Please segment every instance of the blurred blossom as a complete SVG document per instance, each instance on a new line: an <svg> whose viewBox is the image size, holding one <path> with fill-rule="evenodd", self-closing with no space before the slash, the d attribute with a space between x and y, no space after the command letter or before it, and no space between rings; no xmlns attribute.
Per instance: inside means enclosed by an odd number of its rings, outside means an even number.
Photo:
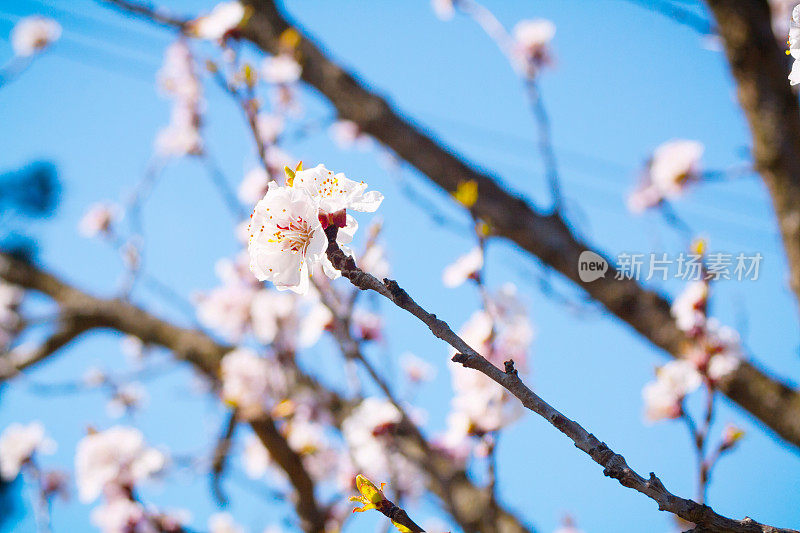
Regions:
<svg viewBox="0 0 800 533"><path fill-rule="evenodd" d="M698 281L688 284L684 291L673 303L671 310L673 316L679 329L688 332L695 331L705 325L706 314L705 310L707 304L709 289L707 281Z"/></svg>
<svg viewBox="0 0 800 533"><path fill-rule="evenodd" d="M198 318L202 324L217 331L233 342L238 342L248 330L250 326L251 307L258 288L249 275L243 277L235 262L228 259L220 259L216 265L216 272L223 284L209 291L195 296Z"/></svg>
<svg viewBox="0 0 800 533"><path fill-rule="evenodd" d="M359 308L354 311L351 318L353 327L357 338L366 341L379 340L382 336L382 331L383 323L381 317L374 313L363 310Z"/></svg>
<svg viewBox="0 0 800 533"><path fill-rule="evenodd" d="M121 351L129 361L136 362L140 361L143 359L145 352L145 346L142 340L138 337L131 335L125 335L120 342Z"/></svg>
<svg viewBox="0 0 800 533"><path fill-rule="evenodd" d="M115 426L104 431L91 433L81 439L77 446L75 458L75 475L81 501L86 502L94 500L106 489L129 487L158 473L165 466L166 458L163 453L146 445L142 434L138 429L122 426Z"/></svg>
<svg viewBox="0 0 800 533"><path fill-rule="evenodd" d="M262 64L262 73L263 77L268 83L279 84L290 84L296 82L301 76L302 68L292 56L287 54L281 54L279 55L266 57Z"/></svg>
<svg viewBox="0 0 800 533"><path fill-rule="evenodd" d="M659 205L662 200L676 198L683 193L687 185L700 179L701 175L700 166L700 159L704 151L704 146L697 141L681 140L673 140L662 144L653 153L641 183L635 191L628 197L628 207L632 212L640 213L649 208Z"/></svg>
<svg viewBox="0 0 800 533"><path fill-rule="evenodd" d="M143 385L137 382L132 382L117 387L112 397L106 405L106 413L111 418L119 418L133 411L142 407L147 397L147 392Z"/></svg>
<svg viewBox="0 0 800 533"><path fill-rule="evenodd" d="M252 479L258 479L264 476L267 472L269 468L271 460L268 451L257 437L249 433L245 440L245 446L242 460L245 473Z"/></svg>
<svg viewBox="0 0 800 533"><path fill-rule="evenodd" d="M13 481L18 475L23 464L29 461L36 452L50 453L54 451L55 443L51 440L46 438L44 426L40 422L36 421L25 425L17 423L13 423L6 427L0 435L0 478L6 481Z"/></svg>
<svg viewBox="0 0 800 533"><path fill-rule="evenodd" d="M278 363L270 358L260 356L252 350L245 348L237 348L224 356L221 363L222 391L222 396L225 402L236 407L244 418L252 418L258 416L267 410L276 398L284 396L286 384L284 375Z"/></svg>
<svg viewBox="0 0 800 533"><path fill-rule="evenodd" d="M197 155L203 152L202 138L199 131L203 105L202 87L197 77L193 57L188 45L184 39L178 39L165 50L164 63L158 74L159 85L173 101L170 124L160 131L156 139L157 152L165 156Z"/></svg>
<svg viewBox="0 0 800 533"><path fill-rule="evenodd" d="M86 212L79 222L79 232L85 237L91 238L100 235L108 235L111 230L113 222L117 219L119 212L118 206L108 203L94 203Z"/></svg>
<svg viewBox="0 0 800 533"><path fill-rule="evenodd" d="M684 360L673 360L656 370L656 381L647 384L643 389L642 394L645 404L645 416L647 420L652 422L662 419L678 418L681 412L681 405L684 397L698 388L702 382L702 378L696 367L691 362Z"/></svg>
<svg viewBox="0 0 800 533"><path fill-rule="evenodd" d="M480 247L476 247L468 253L460 257L453 263L445 268L443 272L442 279L445 286L449 288L456 288L468 279L476 277L483 265L483 253Z"/></svg>
<svg viewBox="0 0 800 533"><path fill-rule="evenodd" d="M281 116L267 113L260 113L256 119L256 126L259 137L262 142L266 144L274 144L284 129L284 121Z"/></svg>
<svg viewBox="0 0 800 533"><path fill-rule="evenodd" d="M143 506L126 498L117 497L92 510L91 519L92 524L99 528L102 533L157 533L157 529L147 521Z"/></svg>
<svg viewBox="0 0 800 533"><path fill-rule="evenodd" d="M244 533L245 529L235 522L232 516L226 512L222 512L220 513L216 513L211 516L208 521L208 525L209 533Z"/></svg>
<svg viewBox="0 0 800 533"><path fill-rule="evenodd" d="M15 55L22 57L27 57L43 50L50 44L56 41L60 38L62 32L62 28L55 20L41 16L35 15L21 19L14 27L11 32L11 42Z"/></svg>
<svg viewBox="0 0 800 533"><path fill-rule="evenodd" d="M358 261L358 266L363 270L371 274L381 280L389 276L390 272L390 265L387 259L385 248L380 244L374 243L368 247Z"/></svg>
<svg viewBox="0 0 800 533"><path fill-rule="evenodd" d="M552 62L549 46L556 32L556 27L551 21L544 19L534 19L518 21L513 30L513 36L515 43L515 56L518 61L520 70L528 77L534 77L542 67Z"/></svg>
<svg viewBox="0 0 800 533"><path fill-rule="evenodd" d="M5 282L0 279L0 350L6 349L19 331L23 322L19 314L19 308L25 293L22 288Z"/></svg>
<svg viewBox="0 0 800 533"><path fill-rule="evenodd" d="M98 367L94 366L88 368L84 373L82 379L83 383L88 387L97 387L105 383L108 378L104 370Z"/></svg>
<svg viewBox="0 0 800 533"><path fill-rule="evenodd" d="M360 128L355 122L348 120L336 120L329 128L329 134L339 148L344 149L356 148L361 149L367 149L370 145L370 137L361 132Z"/></svg>
<svg viewBox="0 0 800 533"><path fill-rule="evenodd" d="M256 167L249 171L245 176L238 189L238 199L247 205L253 205L265 195L268 189L270 178L266 171L261 167Z"/></svg>
<svg viewBox="0 0 800 533"><path fill-rule="evenodd" d="M447 21L452 19L455 13L455 8L453 0L431 0L431 5L433 10L436 15L440 20Z"/></svg>
<svg viewBox="0 0 800 533"><path fill-rule="evenodd" d="M363 400L343 422L342 429L345 439L350 447L352 457L357 469L370 479L391 479L393 489L412 495L420 495L424 489L425 475L418 467L397 451L393 441L393 432L403 417L396 407L387 400L380 398L370 397ZM352 477L348 483L352 488Z"/></svg>
<svg viewBox="0 0 800 533"><path fill-rule="evenodd" d="M413 383L419 383L424 381L428 381L434 378L436 374L436 368L424 360L409 352L407 352L402 355L400 360L403 371L409 381Z"/></svg>
<svg viewBox="0 0 800 533"><path fill-rule="evenodd" d="M226 37L239 26L245 15L245 8L239 1L229 1L217 4L209 14L197 18L189 23L188 31L191 34L202 39L219 41Z"/></svg>

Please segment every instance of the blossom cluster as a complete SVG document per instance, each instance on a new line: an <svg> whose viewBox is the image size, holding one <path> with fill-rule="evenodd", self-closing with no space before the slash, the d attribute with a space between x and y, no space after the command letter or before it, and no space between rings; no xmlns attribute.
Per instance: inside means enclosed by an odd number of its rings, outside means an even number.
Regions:
<svg viewBox="0 0 800 533"><path fill-rule="evenodd" d="M788 78L792 86L800 83L800 55L800 6L795 5L792 11L788 37L789 52L793 60L792 68Z"/></svg>
<svg viewBox="0 0 800 533"><path fill-rule="evenodd" d="M720 325L717 320L707 317L707 309L710 283L706 280L691 283L673 304L671 312L679 329L685 332L690 341L680 359L668 363L656 370L656 380L646 385L642 392L645 405L645 418L651 421L676 418L682 414L682 404L685 397L700 387L704 382L713 387L737 369L742 358L739 336L733 329Z"/></svg>
<svg viewBox="0 0 800 533"><path fill-rule="evenodd" d="M168 156L180 156L192 154L201 154L203 150L202 138L199 130L201 126L203 106L202 86L198 80L191 51L185 39L179 39L166 49L163 66L159 73L159 80L161 88L173 101L170 124L160 131L156 139L156 148L160 154Z"/></svg>
<svg viewBox="0 0 800 533"><path fill-rule="evenodd" d="M309 291L309 274L317 266L321 266L325 274L332 279L336 278L339 274L326 255L328 241L324 229L332 225L338 227L337 242L340 246L349 244L358 226L354 218L347 213L348 209L359 211L374 212L383 200L383 196L375 191L366 192L366 183L351 180L341 173L335 174L322 165L306 170L287 171L286 185L281 186L272 181L264 198L257 203L250 222L248 247L250 258L250 269L260 281L269 280L280 290L288 289L302 295Z"/></svg>

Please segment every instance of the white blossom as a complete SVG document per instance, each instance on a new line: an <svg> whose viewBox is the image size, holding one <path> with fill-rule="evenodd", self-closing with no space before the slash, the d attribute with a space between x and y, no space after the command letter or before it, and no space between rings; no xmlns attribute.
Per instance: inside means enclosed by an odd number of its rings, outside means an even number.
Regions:
<svg viewBox="0 0 800 533"><path fill-rule="evenodd" d="M249 245L250 269L260 281L269 280L280 290L288 289L301 294L307 293L309 285L309 273L314 266L320 263L329 263L325 254L327 246L327 239L319 220L317 203L302 189L293 187L282 187L272 182L265 197L257 203L251 220Z"/></svg>
<svg viewBox="0 0 800 533"><path fill-rule="evenodd" d="M190 32L197 37L208 40L222 40L230 32L238 27L245 15L245 10L243 5L237 1L228 1L217 4L209 14L200 17L192 21L189 26Z"/></svg>
<svg viewBox="0 0 800 533"><path fill-rule="evenodd" d="M433 10L436 15L440 20L447 21L452 19L455 13L455 8L453 0L431 0L431 5Z"/></svg>
<svg viewBox="0 0 800 533"><path fill-rule="evenodd" d="M0 350L7 348L21 328L22 324L22 319L19 313L19 308L25 293L21 287L7 283L0 279Z"/></svg>
<svg viewBox="0 0 800 533"><path fill-rule="evenodd" d="M244 470L248 477L252 479L258 479L264 476L268 471L271 461L269 453L260 440L250 433L246 438L244 451L242 459Z"/></svg>
<svg viewBox="0 0 800 533"><path fill-rule="evenodd" d="M402 369L408 380L415 384L423 381L428 381L434 378L436 374L436 368L432 365L419 357L409 352L407 352L402 355L400 360Z"/></svg>
<svg viewBox="0 0 800 533"><path fill-rule="evenodd" d="M211 516L208 521L208 525L209 533L243 533L245 532L244 528L237 524L229 513L225 512L216 513Z"/></svg>
<svg viewBox="0 0 800 533"><path fill-rule="evenodd" d="M85 237L91 238L101 234L105 235L109 233L112 224L118 216L119 212L118 206L107 203L94 203L86 212L79 222L79 232Z"/></svg>
<svg viewBox="0 0 800 533"><path fill-rule="evenodd" d="M266 57L262 64L262 74L266 82L276 84L290 84L296 82L301 76L302 68L292 56L287 54L281 54L279 55Z"/></svg>
<svg viewBox="0 0 800 533"><path fill-rule="evenodd" d="M279 115L264 113L260 113L256 118L256 127L260 140L267 145L274 144L284 129L284 119Z"/></svg>
<svg viewBox="0 0 800 533"><path fill-rule="evenodd" d="M656 370L656 381L647 384L643 389L642 394L645 405L645 416L650 421L656 421L663 418L675 418L679 416L681 403L684 397L698 388L702 382L702 377L693 363L686 360L673 360Z"/></svg>
<svg viewBox="0 0 800 533"><path fill-rule="evenodd" d="M91 523L99 528L102 533L156 533L156 529L147 522L145 513L142 505L125 498L117 497L94 509L91 514Z"/></svg>
<svg viewBox="0 0 800 533"><path fill-rule="evenodd" d="M549 45L555 34L557 28L551 21L544 19L534 19L518 21L513 30L515 44L515 57L517 58L518 66L527 76L534 76L540 68L551 61L550 56Z"/></svg>
<svg viewBox="0 0 800 533"><path fill-rule="evenodd" d="M270 178L267 172L261 167L256 167L249 171L245 176L238 189L238 198L244 203L248 205L253 205L265 195L268 189Z"/></svg>
<svg viewBox="0 0 800 533"><path fill-rule="evenodd" d="M708 283L705 281L696 281L689 284L681 295L675 299L671 308L671 313L674 318L679 329L689 332L704 327L706 318L705 309L708 298Z"/></svg>
<svg viewBox="0 0 800 533"><path fill-rule="evenodd" d="M185 40L179 39L165 49L164 63L158 74L159 84L167 96L173 100L170 123L158 133L155 144L159 154L166 156L179 156L203 153L203 143L199 130L203 105L202 88L197 77L191 51Z"/></svg>
<svg viewBox="0 0 800 533"><path fill-rule="evenodd" d="M217 276L222 280L222 285L195 297L198 317L201 323L221 333L229 340L236 342L240 340L250 327L251 314L251 307L258 288L251 280L251 276L242 276L234 262L228 259L220 259L216 265Z"/></svg>
<svg viewBox="0 0 800 533"><path fill-rule="evenodd" d="M329 133L331 137L338 146L343 149L349 149L354 147L360 149L367 149L370 145L370 137L362 133L360 127L353 121L340 119L334 122L329 128Z"/></svg>
<svg viewBox="0 0 800 533"><path fill-rule="evenodd" d="M146 479L161 471L166 462L166 458L162 452L146 445L143 435L138 429L122 426L115 426L104 431L91 433L78 442L75 459L75 475L81 501L88 502L95 499L107 488L131 486L135 483Z"/></svg>
<svg viewBox="0 0 800 533"><path fill-rule="evenodd" d="M47 453L53 451L54 443L45 437L45 427L38 421L25 425L17 423L13 423L6 427L0 435L0 478L7 481L13 481L17 476L23 464L30 460L38 450Z"/></svg>
<svg viewBox="0 0 800 533"><path fill-rule="evenodd" d="M365 212L373 212L377 210L383 200L383 196L380 192L374 191L366 192L368 185L362 181L357 182L348 178L342 173L335 174L321 164L313 168L296 172L292 185L296 189L303 189L312 197L318 200L320 213L332 215L347 209Z"/></svg>
<svg viewBox="0 0 800 533"><path fill-rule="evenodd" d="M36 15L22 18L13 28L11 34L11 42L14 52L17 56L24 57L30 56L41 51L50 44L56 41L60 38L62 32L62 28L55 20L41 16Z"/></svg>
<svg viewBox="0 0 800 533"><path fill-rule="evenodd" d="M444 269L442 277L443 282L446 287L451 288L457 287L470 278L478 274L483 265L483 253L480 247L476 247L468 253L460 257L453 263L449 265Z"/></svg>
<svg viewBox="0 0 800 533"><path fill-rule="evenodd" d="M222 391L222 396L225 402L238 408L243 416L247 418L253 417L263 413L270 401L283 393L285 386L284 377L278 366L273 360L260 356L248 348L237 348L224 356L221 363Z"/></svg>

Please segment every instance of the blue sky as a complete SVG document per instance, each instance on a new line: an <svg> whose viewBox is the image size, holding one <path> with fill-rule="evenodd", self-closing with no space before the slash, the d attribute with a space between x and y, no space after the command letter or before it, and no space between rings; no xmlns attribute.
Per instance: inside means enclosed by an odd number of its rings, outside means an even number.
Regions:
<svg viewBox="0 0 800 533"><path fill-rule="evenodd" d="M542 75L541 86L553 126L553 138L571 218L580 233L607 252L681 252L682 240L656 215L630 216L623 202L644 159L659 143L676 137L701 140L705 145L704 166L720 170L744 162L749 136L723 56L694 31L629 2L615 0L518 2L485 0L486 5L509 27L522 18L545 17L556 22L555 66ZM146 170L156 132L168 122L169 103L158 94L153 81L171 33L119 15L92 1L17 0L0 4L0 58L11 58L8 32L21 15L45 13L62 23L65 36L18 79L0 90L0 169L13 169L39 157L56 162L63 182L62 204L55 218L32 226L42 249L42 262L74 283L98 294L112 294L123 268L117 255L102 243L79 237L75 226L89 203L124 198ZM289 12L341 62L415 121L478 166L491 170L511 189L544 206L548 191L535 146L535 128L520 82L492 41L466 16L444 23L434 17L426 0L409 2L287 1ZM665 356L597 307L580 315L542 293L536 279L544 273L536 261L505 242L491 243L487 264L489 285L517 282L537 330L527 380L540 395L623 454L639 472L655 471L674 493L694 495L693 453L684 427L678 423L642 424L641 388ZM760 280L753 282L724 281L713 287L712 310L722 322L738 328L758 364L792 382L800 373L797 306L787 288L784 256L766 191L756 176L699 185L674 208L717 251L764 254ZM670 531L671 521L652 501L604 477L599 467L544 421L531 415L509 428L500 440L499 475L502 500L542 531L554 530L564 512L572 514L585 531ZM375 152L340 151L323 132L290 143L286 149L308 164L318 163L363 178L387 196L379 212L396 279L420 302L458 327L480 302L473 288L445 289L440 282L441 269L474 245L469 235L437 226L423 209L410 202ZM144 210L147 270L184 296L215 286L214 261L237 250L230 217L198 162L176 161L168 166ZM800 457L741 410L722 399L716 430L733 420L749 431L740 448L717 467L709 491L709 502L719 513L785 526L799 526ZM31 384L78 378L89 365L124 368L117 335L97 333L63 352L3 392L0 401L0 428L14 421L42 420L59 443L59 451L43 463L70 468L75 445L88 425L110 427L100 392L46 398L32 393ZM198 453L211 446L225 414L216 402L193 391L191 369L179 366L148 381L150 403L134 420L150 440L180 454ZM371 355L377 363L409 350L436 365L440 373L416 398L429 411L428 432L442 428L450 393L446 348L410 316L384 306L388 327L388 350L378 348ZM237 109L218 89L207 83L206 143L233 184L256 163L252 145ZM190 509L198 528L215 509L205 478L178 471L143 494L159 506ZM255 533L287 516L287 505L266 500L235 472L228 483L232 514ZM87 531L90 506L74 502L54 506L54 531ZM468 219L445 196L412 170L404 169L402 178L466 228ZM335 372L339 356L324 344L302 356L306 367ZM160 315L187 324L186 316L143 288L134 299ZM314 90L304 90L302 100L310 118L331 117L332 109ZM381 517L365 514L347 523L346 531L373 531ZM24 508L18 522L5 525L7 531L32 531L32 518ZM580 295L557 275L549 275L555 289L577 301ZM409 509L420 522L437 514L430 504L423 502ZM169 5L190 14L214 3L180 1ZM650 286L675 296L683 285L673 281Z"/></svg>

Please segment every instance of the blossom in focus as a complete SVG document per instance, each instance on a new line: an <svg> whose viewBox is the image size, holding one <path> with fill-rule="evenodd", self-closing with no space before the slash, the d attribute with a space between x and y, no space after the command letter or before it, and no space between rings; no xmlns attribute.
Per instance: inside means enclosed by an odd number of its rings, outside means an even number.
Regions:
<svg viewBox="0 0 800 533"><path fill-rule="evenodd" d="M237 524L229 513L225 512L216 513L211 516L208 521L208 527L209 533L244 533L244 528Z"/></svg>
<svg viewBox="0 0 800 533"><path fill-rule="evenodd" d="M81 501L86 502L94 500L107 488L132 487L135 483L149 478L163 469L166 463L166 458L162 452L146 445L143 434L136 428L121 426L115 426L104 431L91 433L81 439L77 446L75 458L75 476Z"/></svg>
<svg viewBox="0 0 800 533"><path fill-rule="evenodd" d="M80 220L78 228L80 233L85 237L91 238L101 234L106 236L111 229L112 224L118 215L118 209L116 205L105 203L96 203L91 206Z"/></svg>
<svg viewBox="0 0 800 533"><path fill-rule="evenodd" d="M673 360L656 370L656 381L647 384L643 389L642 393L645 404L645 415L648 421L655 421L665 418L675 418L680 415L682 402L684 397L698 388L702 382L702 377L693 363L686 360Z"/></svg>
<svg viewBox="0 0 800 533"><path fill-rule="evenodd" d="M271 399L281 395L285 387L283 375L277 365L271 364L272 360L260 356L252 350L247 348L237 348L224 356L221 362L222 396L225 402L236 407L245 418L251 418L263 413Z"/></svg>
<svg viewBox="0 0 800 533"><path fill-rule="evenodd" d="M11 42L15 55L22 57L27 57L41 51L50 44L56 41L60 38L62 32L62 28L55 20L41 16L35 15L21 19L13 28L11 34Z"/></svg>
<svg viewBox="0 0 800 533"><path fill-rule="evenodd" d="M687 140L672 140L662 144L654 151L641 184L628 198L628 206L631 211L638 213L657 205L663 200L677 197L682 194L688 184L700 178L700 160L705 148L700 142Z"/></svg>
<svg viewBox="0 0 800 533"><path fill-rule="evenodd" d="M368 186L364 181L357 182L348 178L342 173L335 174L321 164L311 169L297 171L292 181L292 188L305 190L313 198L319 201L319 209L322 214L333 216L347 209L364 212L373 212L377 210L383 200L383 196L380 192L374 191L365 192ZM345 226L344 222L335 221L340 228Z"/></svg>
<svg viewBox="0 0 800 533"><path fill-rule="evenodd" d="M445 21L451 20L455 14L455 8L453 0L431 0L431 6L434 12L439 19Z"/></svg>
<svg viewBox="0 0 800 533"><path fill-rule="evenodd" d="M513 36L515 43L515 55L518 59L520 69L529 77L535 76L541 67L551 62L549 46L556 32L556 27L551 21L544 19L534 19L518 21L513 30Z"/></svg>
<svg viewBox="0 0 800 533"><path fill-rule="evenodd" d="M248 250L250 255L250 269L260 281L269 280L280 290L288 289L301 294L307 293L309 286L309 273L315 265L325 262L329 263L325 254L327 246L327 239L319 219L317 203L303 189L292 187L281 187L272 181L266 195L256 205L250 225Z"/></svg>
<svg viewBox="0 0 800 533"><path fill-rule="evenodd" d="M245 16L245 8L239 1L228 1L217 4L209 14L197 18L189 23L188 30L190 34L202 39L211 40L222 40L240 25Z"/></svg>
<svg viewBox="0 0 800 533"><path fill-rule="evenodd" d="M278 54L280 55L266 57L263 62L261 70L264 80L270 83L284 85L294 83L299 79L302 72L302 68L292 56L288 54Z"/></svg>
<svg viewBox="0 0 800 533"><path fill-rule="evenodd" d="M465 281L478 275L483 265L483 253L480 247L476 247L466 254L460 257L453 263L445 268L443 272L442 279L445 286L449 288L454 288L459 286Z"/></svg>
<svg viewBox="0 0 800 533"><path fill-rule="evenodd" d="M7 481L13 481L18 475L23 464L29 461L37 451L46 452L51 452L53 447L54 443L45 437L44 426L39 422L32 422L26 425L13 423L6 427L0 435L0 479Z"/></svg>

